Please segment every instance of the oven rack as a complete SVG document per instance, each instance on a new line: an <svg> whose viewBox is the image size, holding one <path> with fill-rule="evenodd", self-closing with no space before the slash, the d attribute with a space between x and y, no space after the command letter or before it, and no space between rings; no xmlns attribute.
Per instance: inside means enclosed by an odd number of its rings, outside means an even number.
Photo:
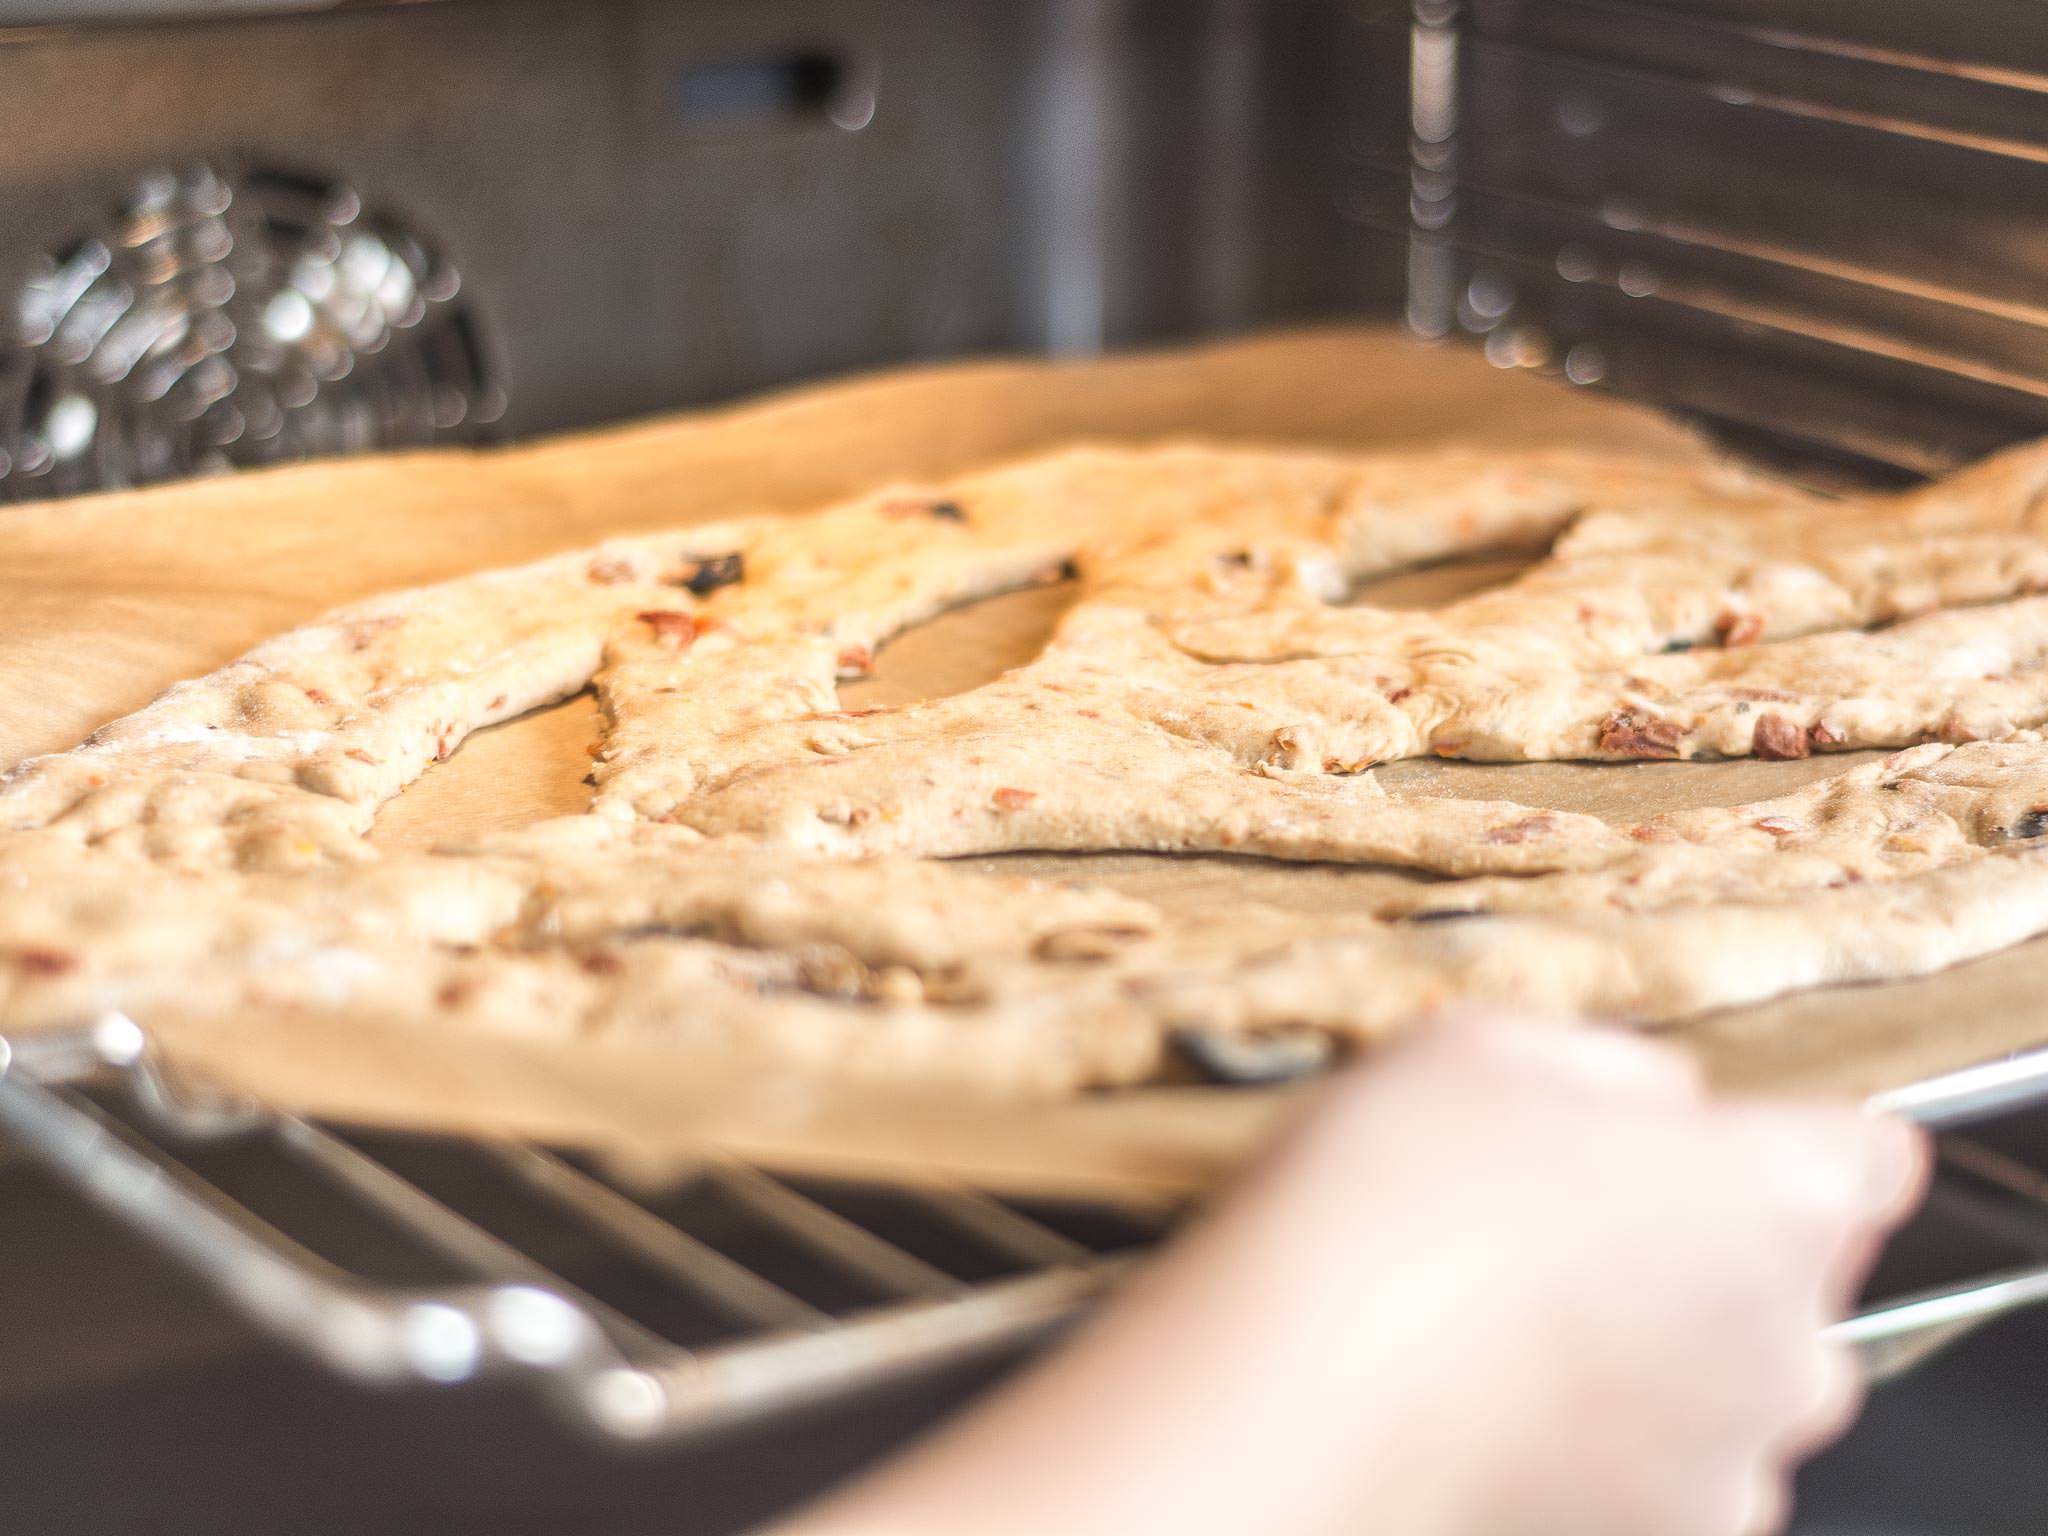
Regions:
<svg viewBox="0 0 2048 1536"><path fill-rule="evenodd" d="M526 1376L572 1424L606 1441L660 1442L812 1403L914 1370L1029 1341L1061 1326L1115 1283L1182 1214L1172 1204L1135 1192L1054 1214L936 1178L895 1183L847 1203L803 1180L712 1153L646 1187L573 1154L525 1143L421 1138L329 1126L229 1098L168 1076L136 1023L117 1013L80 1028L0 1040L0 1132L127 1226L181 1261L248 1318L346 1377L372 1385L450 1385L486 1377ZM1832 1329L1879 1381L1904 1373L1984 1323L2048 1299L2048 1175L1960 1133L2010 1108L2048 1103L2048 1047L1878 1095L1870 1104L1946 1132L1936 1198L1959 1198L1941 1179L1964 1177L1999 1207L1990 1222L2025 1234L2004 1261L1955 1280L1889 1293ZM497 1215L476 1215L476 1191L452 1202L422 1145L453 1147L498 1188ZM351 1265L287 1228L339 1201L379 1239L354 1231ZM305 1178L236 1192L222 1148L260 1151ZM523 1244L504 1232L508 1189L540 1211ZM738 1211L785 1249L782 1260L764 1263L733 1225ZM951 1233L953 1247L937 1258L905 1230ZM690 1187L690 1215L659 1192ZM807 1255L808 1270L791 1270L788 1251Z"/></svg>
<svg viewBox="0 0 2048 1536"><path fill-rule="evenodd" d="M721 1156L704 1156L686 1174L693 1208L730 1243L737 1213L751 1224L753 1247L780 1254L772 1278L656 1209L659 1203L579 1157L524 1143L445 1142L495 1178L501 1220L507 1191L523 1193L539 1207L541 1241L522 1246L398 1169L426 1139L354 1132L227 1099L167 1076L137 1024L113 1014L86 1028L0 1040L0 1132L128 1227L173 1255L251 1320L349 1378L369 1384L454 1384L487 1377L527 1376L573 1424L606 1440L656 1442L801 1405L919 1368L1024 1341L1058 1326L1123 1273L1172 1214L1140 1197L1090 1208L1079 1237L990 1194L932 1179L888 1187L897 1227L907 1211L975 1259L950 1269L829 1205L797 1182ZM348 1267L288 1230L303 1178L354 1206L353 1251L370 1262ZM261 1153L254 1166L293 1174L253 1203L222 1186L222 1148ZM531 1250L551 1245L573 1261L557 1268Z"/></svg>
<svg viewBox="0 0 2048 1536"><path fill-rule="evenodd" d="M1751 449L1850 463L1867 477L1904 481L1947 470L2042 430L2048 419L2047 321L2024 221L2048 175L2040 102L2048 83L2048 32L2013 6L1962 0L1935 13L1912 5L1764 4L1735 0L1416 0L1378 7L1367 24L1384 52L1407 31L1409 130L1405 147L1384 131L1363 135L1349 151L1342 213L1356 226L1407 243L1406 308L1411 326L1425 336L1470 335L1498 366L1539 368L1704 419Z"/></svg>

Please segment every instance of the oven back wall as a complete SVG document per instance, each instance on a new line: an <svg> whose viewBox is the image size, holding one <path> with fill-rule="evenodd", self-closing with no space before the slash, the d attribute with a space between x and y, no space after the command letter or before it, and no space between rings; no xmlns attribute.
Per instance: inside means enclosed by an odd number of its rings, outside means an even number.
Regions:
<svg viewBox="0 0 2048 1536"><path fill-rule="evenodd" d="M582 424L897 360L999 350L1087 350L1315 316L1393 311L1401 278L1397 247L1339 214L1344 146L1398 131L1405 105L1396 37L1360 25L1348 7L1316 0L688 0L452 0L216 21L0 30L0 304L119 205L151 170L284 170L340 180L434 245L457 270L513 434Z"/></svg>

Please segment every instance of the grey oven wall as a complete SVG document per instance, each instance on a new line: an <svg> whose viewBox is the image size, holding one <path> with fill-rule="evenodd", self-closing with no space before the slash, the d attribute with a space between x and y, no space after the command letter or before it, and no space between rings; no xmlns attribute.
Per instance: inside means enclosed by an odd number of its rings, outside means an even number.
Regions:
<svg viewBox="0 0 2048 1536"><path fill-rule="evenodd" d="M452 263L507 402L498 430L523 435L899 360L996 351L1078 352L1314 317L1397 312L1406 243L1349 217L1344 187L1357 154L1405 155L1406 34L1338 0L446 0L254 17L0 29L0 306L46 256L94 229L152 168L277 169L341 180L424 235ZM169 9L149 6L0 5L0 19ZM28 389L18 347L13 389ZM10 380L0 364L0 423Z"/></svg>

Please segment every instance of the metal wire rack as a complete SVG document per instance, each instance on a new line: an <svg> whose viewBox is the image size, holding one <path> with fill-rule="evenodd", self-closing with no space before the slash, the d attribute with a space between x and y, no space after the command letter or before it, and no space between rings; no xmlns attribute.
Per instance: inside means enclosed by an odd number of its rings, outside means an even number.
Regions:
<svg viewBox="0 0 2048 1536"><path fill-rule="evenodd" d="M1915 5L1683 0L1417 0L1353 8L1388 41L1405 27L1410 61L1408 143L1374 135L1352 158L1345 208L1355 224L1408 242L1407 317L1426 336L1470 335L1498 366L1540 368L1705 419L1750 448L1848 459L1875 478L1910 478L1942 471L2042 430L2048 407L2038 269L2024 228L2047 165L2041 16L2034 8L1959 0L1935 13Z"/></svg>
<svg viewBox="0 0 2048 1536"><path fill-rule="evenodd" d="M1006 1199L935 1179L879 1187L776 1174L715 1154L646 1184L571 1151L320 1125L169 1080L132 1020L116 1014L79 1029L0 1041L0 1131L105 1209L181 1260L251 1318L353 1380L449 1384L487 1376L526 1376L578 1426L608 1440L656 1442L785 1408L1055 1329L1129 1270L1181 1213L1141 1199L1064 1206ZM1979 1325L2048 1295L2048 1162L1975 1130L1945 1137L1933 1217L1916 1260L1909 1240L1863 1311L1836 1329L1880 1379L1901 1373ZM2040 1102L2048 1081L2047 1049L1918 1085L1874 1102L1938 1128L1971 1126L2015 1104Z"/></svg>
<svg viewBox="0 0 2048 1536"><path fill-rule="evenodd" d="M1054 1328L1116 1279L1171 1216L1145 1204L1035 1209L936 1180L878 1188L785 1178L715 1155L642 1190L583 1157L527 1144L470 1142L328 1127L170 1082L133 1021L113 1015L88 1028L0 1042L0 1130L111 1213L176 1256L253 1319L350 1378L373 1383L453 1383L490 1375L526 1375L580 1426L615 1440L651 1441L745 1418Z"/></svg>

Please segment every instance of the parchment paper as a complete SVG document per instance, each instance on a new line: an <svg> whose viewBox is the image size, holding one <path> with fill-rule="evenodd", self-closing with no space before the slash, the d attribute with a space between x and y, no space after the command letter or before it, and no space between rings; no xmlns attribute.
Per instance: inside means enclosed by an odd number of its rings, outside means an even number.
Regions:
<svg viewBox="0 0 2048 1536"><path fill-rule="evenodd" d="M1176 437L1346 447L1462 442L1575 444L1688 459L1708 450L1654 413L1383 332L1325 329L1190 351L1081 363L981 363L908 370L527 448L360 458L139 492L0 510L0 763L66 746L177 680L218 666L265 636L349 598L581 545L611 534L760 510L801 511L895 478L939 476L1077 440L1148 442ZM144 1021L174 1062L290 1108L383 1122L578 1141L657 1161L709 1142L780 1160L854 1169L956 1171L1002 1184L1188 1186L1226 1172L1294 1101L1294 1093L1163 1087L1052 1104L994 1106L750 1078L644 1040L559 1041L273 1016L222 1019L167 1016ZM1864 1094L2048 1040L2048 1001L2033 978L2048 949L2034 943L1918 983L1815 993L1693 1023L1675 1032L1727 1084ZM477 735L383 812L375 840L400 847L584 808L594 705L585 698ZM1492 766L1419 762L1383 769L1387 782L1621 816L1774 794L1854 760L1834 757L1789 763ZM1292 866L1247 859L1106 855L985 860L990 867L1103 881L1177 911L1250 900L1326 909L1400 876L1379 870ZM846 690L852 706L961 691L1032 655L1067 596L1051 588L996 600L940 619L885 650L876 677ZM1369 596L1420 604L1513 574L1510 563L1394 577Z"/></svg>

